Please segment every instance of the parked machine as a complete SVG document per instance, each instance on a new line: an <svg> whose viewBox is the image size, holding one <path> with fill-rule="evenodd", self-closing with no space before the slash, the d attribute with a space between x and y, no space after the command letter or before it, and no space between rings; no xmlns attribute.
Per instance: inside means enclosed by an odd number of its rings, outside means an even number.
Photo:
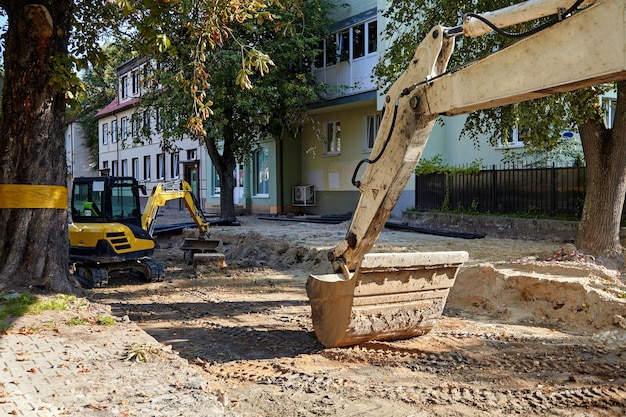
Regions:
<svg viewBox="0 0 626 417"><path fill-rule="evenodd" d="M196 203L190 185L183 181L175 183L159 184L153 189L142 215L139 194L140 190L146 195L145 186L140 186L134 177L81 177L73 180L71 208L72 221L69 226L70 260L75 266L75 274L82 284L89 287L107 285L111 272L128 270L138 274L148 281L160 281L164 274L164 266L152 258L156 246L152 235L159 207L164 206L167 201L174 199L183 199L188 210L200 230L201 239L190 239L188 244L199 252L211 252L219 265L224 263L221 241L208 239L209 224ZM176 185L180 189L172 189Z"/></svg>
<svg viewBox="0 0 626 417"><path fill-rule="evenodd" d="M398 253L387 254L370 252L420 158L438 115L456 115L573 90L626 78L626 6L624 0L531 0L497 11L465 19L462 26L449 28L437 25L418 47L407 70L390 88L384 99L384 115L370 158L361 162L368 164L361 181L355 180L360 164L352 180L361 193L346 236L329 255L335 274L308 277L307 292L311 305L314 330L321 343L328 347L353 345L370 340L391 340L423 335L429 331L441 314L459 268L469 258L466 252ZM500 28L556 14L552 24L506 48L455 70L447 71L447 65L453 50L456 35L478 36L492 31L494 26Z"/></svg>

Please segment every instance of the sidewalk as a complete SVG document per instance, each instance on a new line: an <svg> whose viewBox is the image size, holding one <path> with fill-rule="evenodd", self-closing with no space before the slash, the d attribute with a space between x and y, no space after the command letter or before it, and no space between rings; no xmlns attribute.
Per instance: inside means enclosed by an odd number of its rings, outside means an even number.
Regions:
<svg viewBox="0 0 626 417"><path fill-rule="evenodd" d="M87 308L82 307L68 311L49 311L36 315L26 315L17 319L7 334L0 334L0 416L142 416L225 416L224 406L215 395L207 391L205 381L197 371L168 347L162 345L130 321L117 318L113 325L97 324L96 317L108 313L108 306L87 303ZM88 324L68 324L78 316ZM145 356L147 362L137 360Z"/></svg>

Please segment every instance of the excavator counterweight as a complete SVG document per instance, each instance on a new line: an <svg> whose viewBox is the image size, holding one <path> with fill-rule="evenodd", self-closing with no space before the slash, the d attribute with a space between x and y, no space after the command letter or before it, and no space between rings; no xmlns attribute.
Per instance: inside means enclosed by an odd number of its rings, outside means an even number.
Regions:
<svg viewBox="0 0 626 417"><path fill-rule="evenodd" d="M477 36L488 31L483 25L468 19L459 28L435 27L417 48L408 68L389 89L384 99L384 113L374 146L362 179L354 182L361 193L346 236L329 254L335 274L308 277L307 288L315 333L322 344L328 347L353 345L367 341L400 339L427 333L442 312L449 290L453 286L457 271L468 258L466 252L395 253L370 253L383 227L413 172L439 115L455 115L518 102L604 83L626 79L626 6L623 0L531 0L497 11L484 14L485 19L492 18L498 28L555 14L556 18L541 30L493 54L455 70L447 71L447 65L454 48L455 37L460 35Z"/></svg>

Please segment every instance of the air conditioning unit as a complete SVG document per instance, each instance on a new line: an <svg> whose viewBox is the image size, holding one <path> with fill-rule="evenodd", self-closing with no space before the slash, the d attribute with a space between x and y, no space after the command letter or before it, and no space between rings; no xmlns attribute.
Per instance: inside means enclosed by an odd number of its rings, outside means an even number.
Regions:
<svg viewBox="0 0 626 417"><path fill-rule="evenodd" d="M315 206L315 194L314 185L300 185L292 187L292 202L293 206Z"/></svg>

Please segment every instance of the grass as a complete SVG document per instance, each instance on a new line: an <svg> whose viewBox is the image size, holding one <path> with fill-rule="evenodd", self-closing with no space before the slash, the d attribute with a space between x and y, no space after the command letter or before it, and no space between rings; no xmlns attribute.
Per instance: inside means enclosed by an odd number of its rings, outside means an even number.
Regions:
<svg viewBox="0 0 626 417"><path fill-rule="evenodd" d="M40 314L46 311L64 311L74 307L81 307L87 305L86 300L73 295L58 294L54 297L38 298L28 293L7 293L0 296L0 332L5 332L11 327L10 320L28 314ZM102 325L111 325L115 324L115 320L109 316L99 316L95 319L95 323ZM79 317L73 317L66 322L71 325L90 324L89 320Z"/></svg>

